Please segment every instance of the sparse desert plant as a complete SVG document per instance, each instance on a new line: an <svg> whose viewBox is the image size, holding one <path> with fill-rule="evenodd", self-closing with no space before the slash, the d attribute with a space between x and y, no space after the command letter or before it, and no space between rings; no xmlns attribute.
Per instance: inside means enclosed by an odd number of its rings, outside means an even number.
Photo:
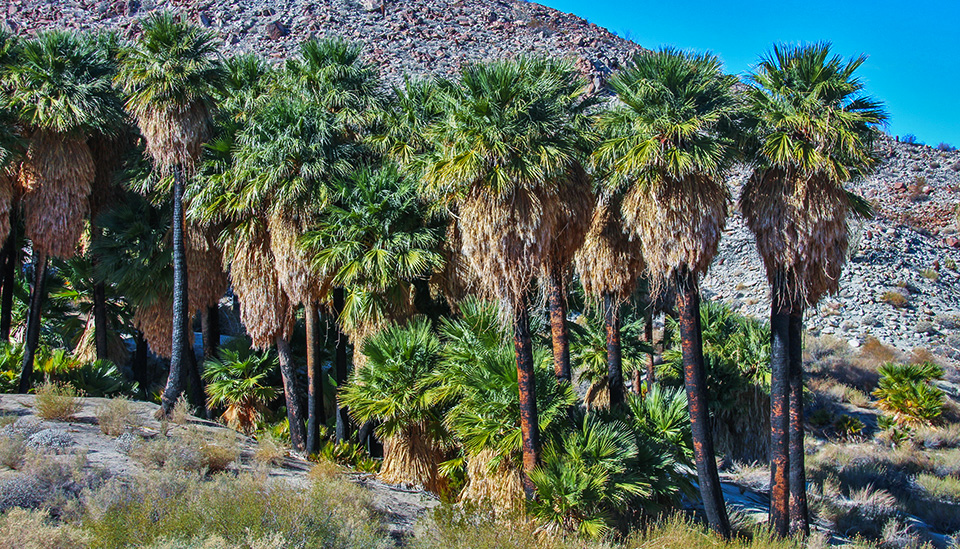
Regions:
<svg viewBox="0 0 960 549"><path fill-rule="evenodd" d="M957 148L948 143L944 142L940 142L936 147L937 150L945 152L953 152L957 151Z"/></svg>
<svg viewBox="0 0 960 549"><path fill-rule="evenodd" d="M23 461L26 448L26 441L24 437L18 433L9 433L11 434L0 435L0 465L12 469L18 469Z"/></svg>
<svg viewBox="0 0 960 549"><path fill-rule="evenodd" d="M35 404L37 415L43 419L63 421L70 419L81 410L82 403L77 391L72 385L60 382L46 382L36 387L35 391L36 397Z"/></svg>
<svg viewBox="0 0 960 549"><path fill-rule="evenodd" d="M181 394L175 403L170 413L170 421L177 425L183 426L188 424L194 411L187 399L185 394Z"/></svg>
<svg viewBox="0 0 960 549"><path fill-rule="evenodd" d="M902 364L888 363L880 367L881 376L877 389L872 393L878 398L877 407L882 410L893 415L894 420L900 425L932 425L937 421L942 413L945 399L943 391L932 384L932 380L942 378L944 374L943 369L932 363L927 362L919 364Z"/></svg>
<svg viewBox="0 0 960 549"><path fill-rule="evenodd" d="M258 437L256 449L253 456L256 461L262 464L275 466L281 463L286 455L286 451L281 443L268 433L263 433Z"/></svg>
<svg viewBox="0 0 960 549"><path fill-rule="evenodd" d="M30 510L18 508L14 508L0 515L0 546L10 549L81 549L89 547L90 538L88 534L75 525L52 521L49 512L45 510Z"/></svg>
<svg viewBox="0 0 960 549"><path fill-rule="evenodd" d="M136 461L151 469L164 469L197 472L203 468L201 456L197 448L184 442L181 436L166 436L161 434L154 438L138 441L130 449L129 456Z"/></svg>
<svg viewBox="0 0 960 549"><path fill-rule="evenodd" d="M936 269L930 268L926 268L928 269L923 269L920 273L922 277L932 281L938 281L940 274Z"/></svg>
<svg viewBox="0 0 960 549"><path fill-rule="evenodd" d="M125 397L119 397L107 400L98 407L96 411L96 415L101 431L110 436L118 436L125 432L128 428L134 428L139 426L139 419L131 404L130 400Z"/></svg>
<svg viewBox="0 0 960 549"><path fill-rule="evenodd" d="M862 357L875 361L884 362L888 362L896 360L898 356L897 351L891 347L884 344L874 337L867 337L860 349L860 353Z"/></svg>
<svg viewBox="0 0 960 549"><path fill-rule="evenodd" d="M897 308L903 308L907 306L909 302L908 298L901 292L897 291L886 291L881 296L882 301Z"/></svg>

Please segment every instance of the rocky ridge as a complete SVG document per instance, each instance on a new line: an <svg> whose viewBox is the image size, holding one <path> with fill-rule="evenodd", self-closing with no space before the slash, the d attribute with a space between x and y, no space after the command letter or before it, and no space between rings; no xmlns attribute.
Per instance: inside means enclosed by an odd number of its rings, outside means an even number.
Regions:
<svg viewBox="0 0 960 549"><path fill-rule="evenodd" d="M7 0L5 13L0 7L0 24L21 35L45 28L112 29L131 39L139 33L138 19L156 8L177 9L196 23L212 30L222 41L224 55L250 51L278 61L294 53L303 39L336 34L364 44L367 58L379 67L387 82L397 82L405 75L454 75L461 64L526 53L568 55L590 79L594 90L602 88L606 77L641 47L581 18L536 4L517 0L261 0L173 0L163 4L157 0ZM851 258L842 276L840 294L825 300L807 315L807 327L813 335L831 334L859 347L869 336L907 352L921 347L960 363L960 237L954 212L960 199L960 154L885 138L880 144L882 162L872 176L852 183L851 188L877 205L877 218L853 224ZM751 236L736 212L730 220L715 266L703 281L706 294L726 301L744 313L765 317L770 303L764 273ZM747 173L741 169L730 179L734 199Z"/></svg>

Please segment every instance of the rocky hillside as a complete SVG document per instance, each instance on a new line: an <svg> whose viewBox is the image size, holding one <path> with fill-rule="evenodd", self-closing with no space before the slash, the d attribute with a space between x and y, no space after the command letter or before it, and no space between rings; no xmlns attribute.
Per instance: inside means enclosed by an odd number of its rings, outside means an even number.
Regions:
<svg viewBox="0 0 960 549"><path fill-rule="evenodd" d="M5 13L0 10L0 24L23 35L43 28L114 29L129 37L137 36L137 19L162 5L182 11L198 24L211 29L222 39L224 54L250 51L278 60L294 53L298 43L307 38L336 34L364 43L370 60L378 65L389 82L408 74L454 74L463 62L493 59L524 52L571 56L599 90L607 76L640 47L576 16L517 0L236 0L7 0ZM853 254L841 282L841 295L827 299L806 318L812 334L832 334L858 346L871 336L907 352L920 347L960 362L960 310L960 238L954 213L960 196L960 154L888 140L881 143L883 162L873 177L851 184L855 190L878 205L878 218L854 226ZM749 233L738 216L731 218L716 267L704 282L707 292L750 314L765 316L769 302L762 268ZM735 197L745 174L741 173L730 180Z"/></svg>

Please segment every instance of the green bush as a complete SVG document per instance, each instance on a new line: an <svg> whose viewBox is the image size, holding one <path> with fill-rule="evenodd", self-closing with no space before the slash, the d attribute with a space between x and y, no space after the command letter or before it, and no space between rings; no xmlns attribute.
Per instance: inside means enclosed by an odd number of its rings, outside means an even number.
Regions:
<svg viewBox="0 0 960 549"><path fill-rule="evenodd" d="M926 362L918 364L903 364L887 363L880 367L879 371L881 375L877 389L873 391L873 395L878 398L877 407L882 410L893 415L894 421L900 425L932 425L940 419L945 401L944 392L932 384L932 380L942 378L944 374L943 369L932 363Z"/></svg>

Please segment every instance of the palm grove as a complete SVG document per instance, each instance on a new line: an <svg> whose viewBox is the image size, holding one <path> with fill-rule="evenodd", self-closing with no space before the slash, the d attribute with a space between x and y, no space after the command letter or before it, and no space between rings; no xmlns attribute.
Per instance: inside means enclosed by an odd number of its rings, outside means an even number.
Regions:
<svg viewBox="0 0 960 549"><path fill-rule="evenodd" d="M213 37L167 13L145 19L137 42L51 30L26 39L0 34L0 231L4 240L0 329L7 340L19 322L19 392L54 372L36 365L63 326L49 327L66 309L88 320L78 337L92 342L98 369L127 359L120 333L137 342L132 373L144 397L161 377L160 413L169 414L182 395L251 433L281 404L292 449L310 455L335 441L375 437L385 442L382 477L505 507L523 506L561 528L592 535L628 527L677 503L697 482L706 520L720 535L731 535L714 456L717 393L708 389L717 368L705 326L715 305L700 304L699 281L716 254L732 201L726 179L735 163L753 170L738 201L766 267L773 303L759 361L770 373L768 450L771 463L771 527L778 536L808 531L803 460L802 313L836 288L847 248L847 217L869 214L869 207L843 185L872 168L872 142L886 116L854 74L864 58L844 61L823 44L773 48L744 83L724 74L717 57L668 49L637 55L609 80L609 96L588 95L581 75L565 60L525 58L465 66L457 79L410 79L388 91L357 46L335 38L305 42L296 57L276 66L250 55L219 59ZM220 348L218 303L229 288L249 340ZM649 323L653 311L667 311L675 345L655 365ZM159 373L147 369L146 347L170 363ZM203 331L204 363L192 352L195 319ZM571 383L576 378L594 381L584 405Z"/></svg>

